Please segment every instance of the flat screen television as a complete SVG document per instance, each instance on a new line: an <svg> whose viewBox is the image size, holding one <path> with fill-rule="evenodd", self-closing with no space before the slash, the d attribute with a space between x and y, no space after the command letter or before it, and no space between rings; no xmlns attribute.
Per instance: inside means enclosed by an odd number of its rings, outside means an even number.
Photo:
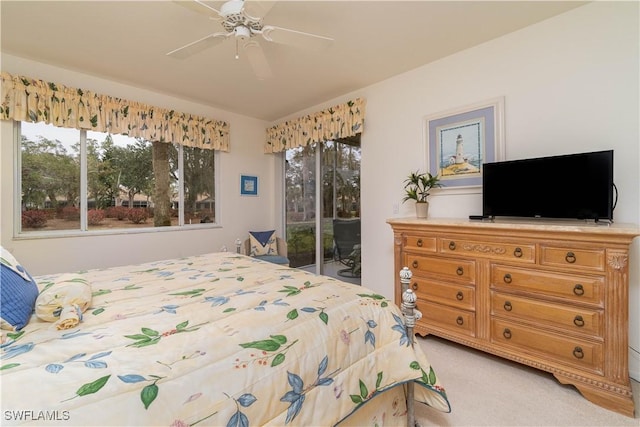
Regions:
<svg viewBox="0 0 640 427"><path fill-rule="evenodd" d="M549 218L560 219L586 219L598 221L613 221L614 197L613 168L613 150L601 151L488 163L484 163L482 171L483 207L483 218L503 217Z"/></svg>

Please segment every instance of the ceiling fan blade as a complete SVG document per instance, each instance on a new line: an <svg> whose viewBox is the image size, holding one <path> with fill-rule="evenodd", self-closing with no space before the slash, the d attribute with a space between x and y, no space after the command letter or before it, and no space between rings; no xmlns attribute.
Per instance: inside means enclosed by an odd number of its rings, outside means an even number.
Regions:
<svg viewBox="0 0 640 427"><path fill-rule="evenodd" d="M167 53L166 56L168 56L179 59L184 59L220 43L226 39L229 35L229 33L214 33L205 37L173 50Z"/></svg>
<svg viewBox="0 0 640 427"><path fill-rule="evenodd" d="M261 46L255 41L250 41L243 46L248 60L256 76L260 80L265 80L272 77L272 72Z"/></svg>
<svg viewBox="0 0 640 427"><path fill-rule="evenodd" d="M259 20L264 18L274 6L276 2L274 1L250 0L245 0L243 12L248 17L255 20Z"/></svg>
<svg viewBox="0 0 640 427"><path fill-rule="evenodd" d="M279 27L265 25L260 32L265 40L288 45L314 49L322 49L328 47L332 44L333 39L331 38Z"/></svg>
<svg viewBox="0 0 640 427"><path fill-rule="evenodd" d="M202 1L198 0L173 0L173 2L181 6L189 9L201 14L208 16L212 19L217 21L221 21L222 19L219 11L213 8L206 4Z"/></svg>

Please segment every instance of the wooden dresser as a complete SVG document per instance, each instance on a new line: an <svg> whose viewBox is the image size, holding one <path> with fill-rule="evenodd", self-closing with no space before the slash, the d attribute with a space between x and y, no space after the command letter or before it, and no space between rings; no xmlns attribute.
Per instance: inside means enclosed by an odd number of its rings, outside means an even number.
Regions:
<svg viewBox="0 0 640 427"><path fill-rule="evenodd" d="M628 279L629 245L640 230L637 226L540 221L480 221L408 218L388 220L394 232L395 272L407 266L413 273L411 285L418 297L417 308L424 314L414 330L421 335L431 334L552 373L561 383L574 385L589 400L603 407L633 417L634 405L628 372ZM401 303L400 279L396 274L395 301Z"/></svg>

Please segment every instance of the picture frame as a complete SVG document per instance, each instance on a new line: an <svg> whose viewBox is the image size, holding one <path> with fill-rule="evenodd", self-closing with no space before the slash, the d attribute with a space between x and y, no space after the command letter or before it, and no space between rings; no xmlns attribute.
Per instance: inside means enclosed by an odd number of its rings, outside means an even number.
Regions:
<svg viewBox="0 0 640 427"><path fill-rule="evenodd" d="M504 135L504 97L497 97L492 99L426 116L424 120L424 127L427 171L440 176L443 187L437 192L479 193L482 191L482 163L499 161L504 159L505 146Z"/></svg>
<svg viewBox="0 0 640 427"><path fill-rule="evenodd" d="M240 194L243 196L258 196L258 176L253 175L240 174Z"/></svg>

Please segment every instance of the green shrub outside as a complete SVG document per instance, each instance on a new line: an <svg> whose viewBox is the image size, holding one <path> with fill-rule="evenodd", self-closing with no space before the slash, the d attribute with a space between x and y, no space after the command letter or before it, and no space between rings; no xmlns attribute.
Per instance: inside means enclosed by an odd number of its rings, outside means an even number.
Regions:
<svg viewBox="0 0 640 427"><path fill-rule="evenodd" d="M300 222L298 223L291 223L287 224L287 248L291 266L298 266L307 265L315 263L315 222ZM324 219L323 228L323 237L324 259L331 259L333 256L333 239L332 218Z"/></svg>

